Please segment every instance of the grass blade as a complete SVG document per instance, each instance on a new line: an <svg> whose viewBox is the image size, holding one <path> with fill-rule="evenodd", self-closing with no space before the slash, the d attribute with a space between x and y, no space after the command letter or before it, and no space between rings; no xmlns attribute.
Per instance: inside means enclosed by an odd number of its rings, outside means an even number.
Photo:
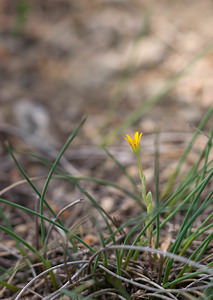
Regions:
<svg viewBox="0 0 213 300"><path fill-rule="evenodd" d="M177 176L181 168L181 167L185 160L192 147L193 144L197 138L200 133L200 132L204 127L211 116L212 116L213 112L213 106L211 107L210 107L206 114L200 123L190 142L187 147L180 159L177 166L171 175L163 192L161 197L164 199L171 191L172 187Z"/></svg>
<svg viewBox="0 0 213 300"><path fill-rule="evenodd" d="M58 164L65 151L66 151L70 144L78 133L78 132L85 122L87 117L85 115L79 125L69 137L65 143L58 156L53 164L51 169L49 173L45 183L41 194L40 203L40 214L43 215L44 205L44 200L45 194L47 190L48 185ZM42 218L41 220L41 229L42 245L44 245L45 239L45 231L44 222Z"/></svg>

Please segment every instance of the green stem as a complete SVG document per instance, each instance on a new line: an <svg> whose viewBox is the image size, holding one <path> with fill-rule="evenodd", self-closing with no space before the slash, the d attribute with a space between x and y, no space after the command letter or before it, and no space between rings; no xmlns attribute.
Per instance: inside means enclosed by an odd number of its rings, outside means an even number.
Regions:
<svg viewBox="0 0 213 300"><path fill-rule="evenodd" d="M143 198L145 201L147 208L147 213L150 215L150 212L151 214L153 208L152 205L152 198L151 193L150 191L147 195L146 193L146 189L145 176L144 177L141 161L139 155L139 153L136 153L136 155L139 167L139 172L141 180L142 186L142 194ZM149 242L150 248L151 246L152 236L152 232L153 226L151 223L150 225L147 229L147 237ZM147 219L146 224L150 221L150 217L152 216L149 216Z"/></svg>
<svg viewBox="0 0 213 300"><path fill-rule="evenodd" d="M143 174L142 166L139 155L140 154L136 154L136 155L138 162L139 168L139 172L141 180L142 186L142 195L147 205L146 198L146 191L145 180L145 176Z"/></svg>

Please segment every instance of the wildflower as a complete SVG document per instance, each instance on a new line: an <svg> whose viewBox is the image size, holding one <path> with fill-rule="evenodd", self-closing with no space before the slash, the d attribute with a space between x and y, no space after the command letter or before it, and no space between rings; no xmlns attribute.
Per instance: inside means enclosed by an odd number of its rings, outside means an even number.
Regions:
<svg viewBox="0 0 213 300"><path fill-rule="evenodd" d="M133 152L137 158L139 168L139 172L141 181L141 187L142 197L145 201L148 215L150 215L151 214L153 210L152 201L152 196L151 192L146 193L146 186L145 177L143 173L142 166L140 158L140 140L142 136L142 133L136 132L133 140L127 133L125 139L128 141L131 147ZM150 248L152 244L152 236L153 224L150 224L147 229L147 236L149 243ZM149 223L151 216L149 216L146 221L146 224Z"/></svg>
<svg viewBox="0 0 213 300"><path fill-rule="evenodd" d="M142 134L141 132L139 136L139 132L136 132L134 136L134 139L131 138L130 135L126 134L126 137L125 138L129 143L131 147L133 152L135 155L139 154L140 150L140 140L142 136Z"/></svg>

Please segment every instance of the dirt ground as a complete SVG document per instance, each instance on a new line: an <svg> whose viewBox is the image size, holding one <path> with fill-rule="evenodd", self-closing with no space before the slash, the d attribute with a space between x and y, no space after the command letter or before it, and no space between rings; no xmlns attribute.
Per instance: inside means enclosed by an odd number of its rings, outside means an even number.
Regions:
<svg viewBox="0 0 213 300"><path fill-rule="evenodd" d="M79 123L85 112L89 117L65 156L69 161L73 174L81 176L93 176L106 179L128 187L126 180L119 168L110 160L99 146L132 112L142 111L142 105L160 93L166 87L169 93L164 93L153 107L146 106L146 111L137 118L136 122L125 126L118 136L108 144L108 148L138 182L138 172L135 159L123 138L126 133L133 134L135 130L143 131L142 146L142 160L149 188L153 190L155 137L156 129L160 134L160 166L161 170L160 189L168 178L206 111L213 105L213 2L209 0L152 1L138 0L78 0L14 1L1 0L0 5L0 154L0 190L15 182L22 179L4 146L5 139L11 143L19 160L27 172L29 176L47 176L48 170L27 153L35 152L52 160L61 148L67 137ZM137 214L137 207L120 192L108 187L84 183L89 190L105 209L122 220ZM82 195L67 182L59 183L53 180L48 190L48 200L58 210L71 201L78 199ZM34 208L33 197L29 199L30 186L21 185L3 195L8 199ZM13 224L19 234L29 239L30 231L26 235L27 215L18 215L8 207L8 213L13 215ZM189 167L208 139L205 135L213 122L209 122L205 130L198 139L187 161ZM182 69L190 66L170 91L171 79ZM81 209L76 209L72 216L76 218L83 215ZM40 180L36 184L40 190L44 181ZM4 239L7 246L11 241Z"/></svg>

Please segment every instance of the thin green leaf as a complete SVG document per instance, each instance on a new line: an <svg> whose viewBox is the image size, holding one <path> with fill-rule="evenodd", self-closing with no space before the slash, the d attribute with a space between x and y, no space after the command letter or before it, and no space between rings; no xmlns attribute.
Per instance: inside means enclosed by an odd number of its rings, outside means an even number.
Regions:
<svg viewBox="0 0 213 300"><path fill-rule="evenodd" d="M79 125L69 137L62 148L58 156L54 162L49 173L45 183L41 194L40 203L40 214L43 215L44 205L44 200L45 194L47 190L48 185L58 164L65 151L66 151L70 144L78 133L78 132L85 122L87 117L85 115ZM41 220L41 231L42 245L44 245L45 239L45 231L44 222L42 218Z"/></svg>

